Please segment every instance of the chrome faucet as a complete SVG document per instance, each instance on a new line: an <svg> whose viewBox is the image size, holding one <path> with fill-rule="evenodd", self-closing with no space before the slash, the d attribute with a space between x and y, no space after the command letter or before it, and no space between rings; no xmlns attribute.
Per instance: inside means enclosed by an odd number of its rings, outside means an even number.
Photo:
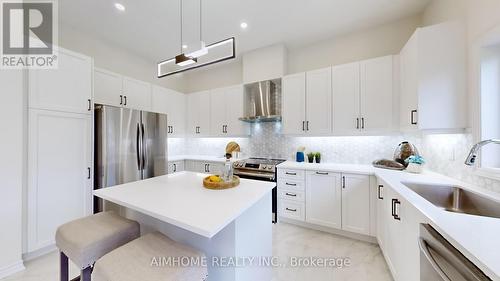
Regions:
<svg viewBox="0 0 500 281"><path fill-rule="evenodd" d="M478 143L474 145L470 151L468 156L465 162L465 164L469 166L473 166L475 163L477 157L477 153L481 147L491 143L500 144L500 139L488 139L490 140L485 140Z"/></svg>

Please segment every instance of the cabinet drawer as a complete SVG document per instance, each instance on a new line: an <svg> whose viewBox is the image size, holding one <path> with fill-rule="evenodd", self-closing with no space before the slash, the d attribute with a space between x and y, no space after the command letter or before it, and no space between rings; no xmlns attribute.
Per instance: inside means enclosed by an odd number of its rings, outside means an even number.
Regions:
<svg viewBox="0 0 500 281"><path fill-rule="evenodd" d="M278 176L283 178L294 179L304 179L305 171L303 170L285 169L279 169L278 172Z"/></svg>
<svg viewBox="0 0 500 281"><path fill-rule="evenodd" d="M304 221L305 219L305 204L303 203L298 202L289 200L279 199L278 202L278 215L281 217L288 218L296 220Z"/></svg>
<svg viewBox="0 0 500 281"><path fill-rule="evenodd" d="M301 191L291 190L286 190L280 189L279 188L278 193L279 198L287 200L290 200L300 202L305 202L305 192Z"/></svg>
<svg viewBox="0 0 500 281"><path fill-rule="evenodd" d="M296 180L284 178L279 178L278 181L278 189L293 190L304 191L305 189L304 181L302 180Z"/></svg>

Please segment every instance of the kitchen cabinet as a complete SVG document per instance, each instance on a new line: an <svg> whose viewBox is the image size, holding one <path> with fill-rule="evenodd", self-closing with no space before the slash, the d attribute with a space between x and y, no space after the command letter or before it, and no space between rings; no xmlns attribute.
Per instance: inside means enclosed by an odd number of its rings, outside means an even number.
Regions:
<svg viewBox="0 0 500 281"><path fill-rule="evenodd" d="M210 120L211 124L210 128L211 132L211 136L227 137L228 136L242 136L249 135L249 125L238 119L244 115L244 93L242 84L237 86L229 87L217 89L210 91Z"/></svg>
<svg viewBox="0 0 500 281"><path fill-rule="evenodd" d="M283 80L283 132L286 134L295 134L299 135L304 134L323 135L331 133L332 125L332 110L331 106L332 96L332 82L331 67L318 70L286 76Z"/></svg>
<svg viewBox="0 0 500 281"><path fill-rule="evenodd" d="M349 135L368 134L387 133L395 130L394 121L396 117L394 113L395 96L394 85L394 68L395 60L394 56L387 56L333 67L332 75L333 93L333 134L338 135Z"/></svg>
<svg viewBox="0 0 500 281"><path fill-rule="evenodd" d="M306 171L306 210L305 214L306 222L327 227L341 229L342 210L341 203L342 197L341 192L341 174L337 173L318 171Z"/></svg>
<svg viewBox="0 0 500 281"><path fill-rule="evenodd" d="M93 166L92 161L92 116L87 114L70 113L33 109L29 109L28 168L27 197L27 251L31 252L54 245L55 231L60 225L72 220L88 215L92 213Z"/></svg>
<svg viewBox="0 0 500 281"><path fill-rule="evenodd" d="M306 78L305 73L299 73L297 74L289 75L282 78L282 132L285 134L300 135L306 133L305 128L306 110L305 106L306 102Z"/></svg>
<svg viewBox="0 0 500 281"><path fill-rule="evenodd" d="M277 189L278 193L278 216L284 218L300 221L304 221L305 219L306 203L305 186L305 174L303 170L283 169L278 169Z"/></svg>
<svg viewBox="0 0 500 281"><path fill-rule="evenodd" d="M168 163L168 174L170 174L183 171L185 170L185 165L184 161L173 161Z"/></svg>
<svg viewBox="0 0 500 281"><path fill-rule="evenodd" d="M412 205L404 199L388 185L382 181L379 181L379 196L377 211L381 212L377 215L378 220L377 239L386 259L389 268L395 280L403 280L416 281L420 280L420 255L418 242L419 234L419 225L422 223L428 223L428 219L422 214Z"/></svg>
<svg viewBox="0 0 500 281"><path fill-rule="evenodd" d="M186 160L185 167L186 170L189 171L200 173L215 174L219 174L223 171L224 167L224 163L205 161L190 160Z"/></svg>
<svg viewBox="0 0 500 281"><path fill-rule="evenodd" d="M201 91L203 92L192 93L187 95L187 134L194 137L206 137L210 136L210 91Z"/></svg>
<svg viewBox="0 0 500 281"><path fill-rule="evenodd" d="M402 131L421 130L454 130L466 128L467 124L466 103L467 99L466 66L466 45L463 24L456 22L448 22L417 29L400 53L400 93L400 127Z"/></svg>
<svg viewBox="0 0 500 281"><path fill-rule="evenodd" d="M94 71L94 89L95 103L120 107L125 107L140 110L151 111L151 85L148 83L123 76L106 70L95 68Z"/></svg>
<svg viewBox="0 0 500 281"><path fill-rule="evenodd" d="M152 111L160 113L167 114L167 118L168 128L167 132L169 137L180 137L184 136L185 132L186 124L186 95L182 93L177 92L173 90L157 86L152 86Z"/></svg>
<svg viewBox="0 0 500 281"><path fill-rule="evenodd" d="M370 176L366 175L342 174L342 229L346 231L353 232L366 235L370 235Z"/></svg>
<svg viewBox="0 0 500 281"><path fill-rule="evenodd" d="M92 58L61 48L59 48L58 62L58 68L49 70L43 69L38 70L34 69L28 71L29 75L29 108L42 109L66 112L92 114Z"/></svg>

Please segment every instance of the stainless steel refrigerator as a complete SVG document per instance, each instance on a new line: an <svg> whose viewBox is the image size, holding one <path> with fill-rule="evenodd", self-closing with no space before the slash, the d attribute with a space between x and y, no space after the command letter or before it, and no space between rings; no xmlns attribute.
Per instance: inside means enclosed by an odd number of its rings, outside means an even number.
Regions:
<svg viewBox="0 0 500 281"><path fill-rule="evenodd" d="M167 115L104 105L95 105L95 132L95 152L94 188L98 189L154 177L167 174L168 170L167 143ZM103 210L102 201L95 198L94 203L94 211L98 212Z"/></svg>

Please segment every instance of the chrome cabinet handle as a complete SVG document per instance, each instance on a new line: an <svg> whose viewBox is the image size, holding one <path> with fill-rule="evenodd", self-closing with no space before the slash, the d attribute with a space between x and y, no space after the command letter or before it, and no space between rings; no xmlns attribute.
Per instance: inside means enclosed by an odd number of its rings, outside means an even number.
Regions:
<svg viewBox="0 0 500 281"><path fill-rule="evenodd" d="M379 200L383 200L384 199L381 195L381 189L385 186L381 185L378 185L378 189L377 194L378 192L377 196Z"/></svg>
<svg viewBox="0 0 500 281"><path fill-rule="evenodd" d="M286 208L287 211L297 212L297 209L294 209Z"/></svg>
<svg viewBox="0 0 500 281"><path fill-rule="evenodd" d="M298 194L286 193L285 194L285 195L293 197L296 197L297 195Z"/></svg>

